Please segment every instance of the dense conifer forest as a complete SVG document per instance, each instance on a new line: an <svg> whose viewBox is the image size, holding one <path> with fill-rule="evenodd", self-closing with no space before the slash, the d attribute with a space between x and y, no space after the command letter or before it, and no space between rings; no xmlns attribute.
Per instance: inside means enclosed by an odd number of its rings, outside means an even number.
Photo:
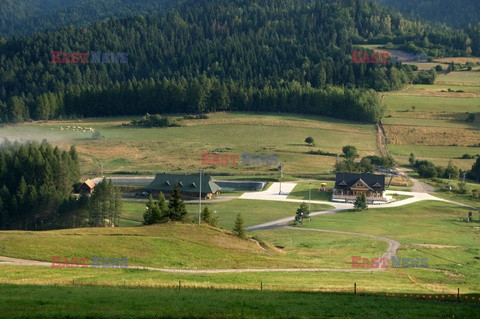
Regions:
<svg viewBox="0 0 480 319"><path fill-rule="evenodd" d="M125 19L94 23L87 28L69 26L53 31L5 40L0 44L0 121L5 122L19 122L31 119L50 119L59 117L112 115L110 103L119 104L118 114L172 113L182 111L197 112L223 110L280 111L327 115L346 119L355 118L365 121L376 121L381 110L377 100L367 90L385 91L398 89L415 79L413 67L396 64L352 64L351 52L357 44L394 42L413 52L425 51L431 56L465 55L471 52L478 54L478 45L464 32L455 31L445 27L441 30L419 22L407 20L400 14L385 9L372 0L309 1L301 0L274 1L232 0L209 1L182 1L164 15L140 16ZM91 63L92 59L87 63L52 63L52 51L89 53L93 51L127 53L128 63ZM351 111L342 106L334 108L320 100L310 101L313 93L343 106L349 95L361 96L360 101L351 105ZM120 88L125 89L121 95L116 94ZM274 101L273 106L266 106L269 100ZM149 96L138 93L145 89ZM208 81L206 86L197 84ZM359 117L352 115L366 113Z"/></svg>

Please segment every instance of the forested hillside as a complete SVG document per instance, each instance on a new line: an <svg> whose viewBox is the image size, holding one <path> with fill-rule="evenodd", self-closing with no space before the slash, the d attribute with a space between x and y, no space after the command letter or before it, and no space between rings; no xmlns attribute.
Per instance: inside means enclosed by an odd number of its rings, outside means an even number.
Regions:
<svg viewBox="0 0 480 319"><path fill-rule="evenodd" d="M480 1L476 0L378 0L382 3L388 4L391 7L407 15L434 21L443 22L454 27L461 28L465 27L469 24L475 25L480 22Z"/></svg>
<svg viewBox="0 0 480 319"><path fill-rule="evenodd" d="M82 26L94 21L101 21L107 18L122 18L140 14L159 14L172 5L177 3L180 0L2 0L0 7L0 36L21 35L30 34L34 32L42 32L46 30L54 30L59 27L69 25Z"/></svg>
<svg viewBox="0 0 480 319"><path fill-rule="evenodd" d="M176 91L165 93L174 101L162 113L188 109L195 111L240 108L244 105L251 110L265 110L265 106L251 101L263 101L252 97L274 94L277 101L284 101L285 90L304 92L313 88L326 97L336 93L324 89L329 85L344 86L356 96L363 93L355 90L372 88L381 91L397 89L414 78L412 67L386 64L351 64L351 52L355 43L392 42L402 44L413 51L423 50L433 56L462 55L472 50L467 34L447 29L435 29L423 24L406 20L399 14L385 10L372 0L309 1L301 0L244 0L190 1L181 3L162 17L145 16L95 23L87 29L69 27L24 38L11 38L0 45L0 119L5 122L18 122L32 118L41 119L75 115L103 115L105 111L94 109L80 98L101 91L96 103L115 102L115 87L126 85L138 97L135 81L146 80L158 87L160 82L192 83L191 79L206 77L213 83L219 83L206 88L200 86L195 93L187 96L204 96L207 101L223 99L220 109L209 103L205 109L201 98L189 104L181 99L175 99ZM92 63L64 64L52 63L52 51L60 51L68 53L97 51L108 52L124 52L128 54L128 63ZM140 109L133 104L125 106L122 113L130 114L146 110L159 113L159 100L165 97L159 93ZM364 98L362 109L375 110L366 119L376 119L381 112L374 99ZM238 105L226 101L227 95L231 101L235 91L245 92L246 103ZM312 113L348 118L350 114L331 114L315 108ZM279 111L289 111L291 102L279 102ZM306 99L304 93L296 93L297 98ZM294 109L302 113L301 104Z"/></svg>

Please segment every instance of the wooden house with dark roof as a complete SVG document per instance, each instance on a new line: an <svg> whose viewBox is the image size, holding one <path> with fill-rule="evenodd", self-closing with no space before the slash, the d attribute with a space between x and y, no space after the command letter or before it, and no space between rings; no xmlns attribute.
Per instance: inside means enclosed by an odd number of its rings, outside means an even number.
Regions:
<svg viewBox="0 0 480 319"><path fill-rule="evenodd" d="M385 188L385 175L370 174L368 173L364 174L344 173L337 173L332 198L333 201L354 202L358 195L365 194L368 203L374 204L377 203L387 203L388 199L384 196Z"/></svg>
<svg viewBox="0 0 480 319"><path fill-rule="evenodd" d="M171 195L177 183L182 196L198 198L200 190L200 178L199 174L169 174L163 173L161 174L157 174L155 178L144 190L148 191L153 197L157 197L161 191L167 196ZM202 181L201 190L203 198L210 199L219 194L221 189L216 183L214 183L209 175L202 175Z"/></svg>

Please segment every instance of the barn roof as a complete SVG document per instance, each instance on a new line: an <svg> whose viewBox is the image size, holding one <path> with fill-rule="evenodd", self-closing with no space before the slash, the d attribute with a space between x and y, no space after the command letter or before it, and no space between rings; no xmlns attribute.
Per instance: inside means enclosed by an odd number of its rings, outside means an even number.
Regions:
<svg viewBox="0 0 480 319"><path fill-rule="evenodd" d="M364 174L344 173L336 173L335 189L342 189L346 190L351 189L351 187L359 181L363 181L367 186L373 190L378 191L385 191L385 175L370 174L368 173Z"/></svg>
<svg viewBox="0 0 480 319"><path fill-rule="evenodd" d="M183 175L181 174L169 174L164 173L160 174L157 174L155 178L146 188L146 190L155 191L172 191L177 183L181 192L198 193L200 184L200 178L198 174ZM215 183L214 183L209 175L202 175L202 193L215 193L222 189Z"/></svg>
<svg viewBox="0 0 480 319"><path fill-rule="evenodd" d="M86 185L91 189L95 188L95 183L91 180L89 179L87 180L82 184Z"/></svg>

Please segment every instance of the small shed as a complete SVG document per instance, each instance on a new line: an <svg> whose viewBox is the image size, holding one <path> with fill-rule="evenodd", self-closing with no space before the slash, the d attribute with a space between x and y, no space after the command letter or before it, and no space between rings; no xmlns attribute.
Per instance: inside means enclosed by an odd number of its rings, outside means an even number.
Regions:
<svg viewBox="0 0 480 319"><path fill-rule="evenodd" d="M80 185L79 190L80 193L84 192L87 193L91 194L93 191L95 187L95 183L91 180L89 179Z"/></svg>

